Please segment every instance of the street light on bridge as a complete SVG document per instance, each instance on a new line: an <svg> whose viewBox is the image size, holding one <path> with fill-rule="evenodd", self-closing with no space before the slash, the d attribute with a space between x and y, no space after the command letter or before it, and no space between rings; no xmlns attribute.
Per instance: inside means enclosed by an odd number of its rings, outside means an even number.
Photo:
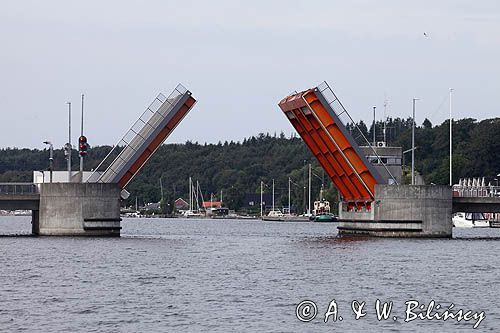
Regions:
<svg viewBox="0 0 500 333"><path fill-rule="evenodd" d="M52 183L53 165L53 144L49 141L44 141L43 143L47 145L49 145L49 165L50 179L50 183Z"/></svg>
<svg viewBox="0 0 500 333"><path fill-rule="evenodd" d="M415 185L415 154L414 156L415 150L415 115L416 101L420 99L417 98L413 98L412 109L412 150L411 148L412 156L411 179L411 185Z"/></svg>

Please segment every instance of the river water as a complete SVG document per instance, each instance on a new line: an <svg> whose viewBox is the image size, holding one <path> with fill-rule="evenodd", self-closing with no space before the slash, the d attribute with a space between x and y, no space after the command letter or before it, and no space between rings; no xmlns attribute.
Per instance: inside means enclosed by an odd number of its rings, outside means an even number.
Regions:
<svg viewBox="0 0 500 333"><path fill-rule="evenodd" d="M498 332L500 328L500 229L455 230L453 240L338 238L335 225L326 223L288 223L239 220L123 219L122 238L29 237L30 217L0 217L0 234L11 236L0 237L0 331L54 332L355 332L367 330L437 332L473 331L472 327L479 320L414 320L406 322L406 301L414 300L426 306L433 300L445 310L453 303L451 310L470 310L477 314L484 310L484 317L476 331ZM314 301L318 315L310 322L300 321L296 315L297 305L305 300ZM375 307L377 300L394 303L388 320L377 321ZM366 303L362 310L366 315L356 320L351 305L354 300ZM303 320L314 312L313 305L298 308ZM332 311L337 309L337 322L332 314L325 323L324 318L330 304Z"/></svg>

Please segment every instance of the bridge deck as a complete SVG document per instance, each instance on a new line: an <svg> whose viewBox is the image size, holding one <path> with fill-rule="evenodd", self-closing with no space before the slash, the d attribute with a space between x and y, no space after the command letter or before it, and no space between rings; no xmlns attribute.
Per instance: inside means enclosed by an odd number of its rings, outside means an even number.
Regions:
<svg viewBox="0 0 500 333"><path fill-rule="evenodd" d="M462 212L471 213L475 212L492 213L500 213L500 197L453 197L453 212Z"/></svg>
<svg viewBox="0 0 500 333"><path fill-rule="evenodd" d="M0 194L0 209L5 210L38 210L39 208L40 197L38 193L33 193L29 194Z"/></svg>
<svg viewBox="0 0 500 333"><path fill-rule="evenodd" d="M0 209L5 210L39 210L39 205L40 197L38 192L38 188L35 184L31 183L0 183Z"/></svg>

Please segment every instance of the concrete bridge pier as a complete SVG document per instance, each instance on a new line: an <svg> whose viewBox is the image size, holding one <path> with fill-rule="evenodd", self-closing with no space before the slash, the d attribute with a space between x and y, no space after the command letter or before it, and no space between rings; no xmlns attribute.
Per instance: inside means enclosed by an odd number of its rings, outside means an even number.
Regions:
<svg viewBox="0 0 500 333"><path fill-rule="evenodd" d="M39 210L32 210L32 234L34 234L36 235L39 229Z"/></svg>
<svg viewBox="0 0 500 333"><path fill-rule="evenodd" d="M66 236L120 236L120 189L117 184L105 183L42 183L40 187L40 202L38 211L33 211L33 220L32 225L33 233L37 235Z"/></svg>
<svg viewBox="0 0 500 333"><path fill-rule="evenodd" d="M375 200L370 211L356 212L340 210L339 235L362 235L386 237L427 237L452 238L452 209L453 203L451 186L435 186L383 185L377 184L375 188Z"/></svg>

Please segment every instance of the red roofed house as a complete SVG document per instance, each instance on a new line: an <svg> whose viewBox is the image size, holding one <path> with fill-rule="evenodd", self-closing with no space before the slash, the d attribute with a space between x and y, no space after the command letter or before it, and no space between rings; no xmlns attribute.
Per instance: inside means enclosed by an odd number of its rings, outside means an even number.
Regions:
<svg viewBox="0 0 500 333"><path fill-rule="evenodd" d="M176 210L185 210L189 209L189 205L184 199L180 198L179 198L175 201L174 205Z"/></svg>
<svg viewBox="0 0 500 333"><path fill-rule="evenodd" d="M204 201L202 205L202 207L206 209L213 208L221 208L222 206L222 202L218 201Z"/></svg>

